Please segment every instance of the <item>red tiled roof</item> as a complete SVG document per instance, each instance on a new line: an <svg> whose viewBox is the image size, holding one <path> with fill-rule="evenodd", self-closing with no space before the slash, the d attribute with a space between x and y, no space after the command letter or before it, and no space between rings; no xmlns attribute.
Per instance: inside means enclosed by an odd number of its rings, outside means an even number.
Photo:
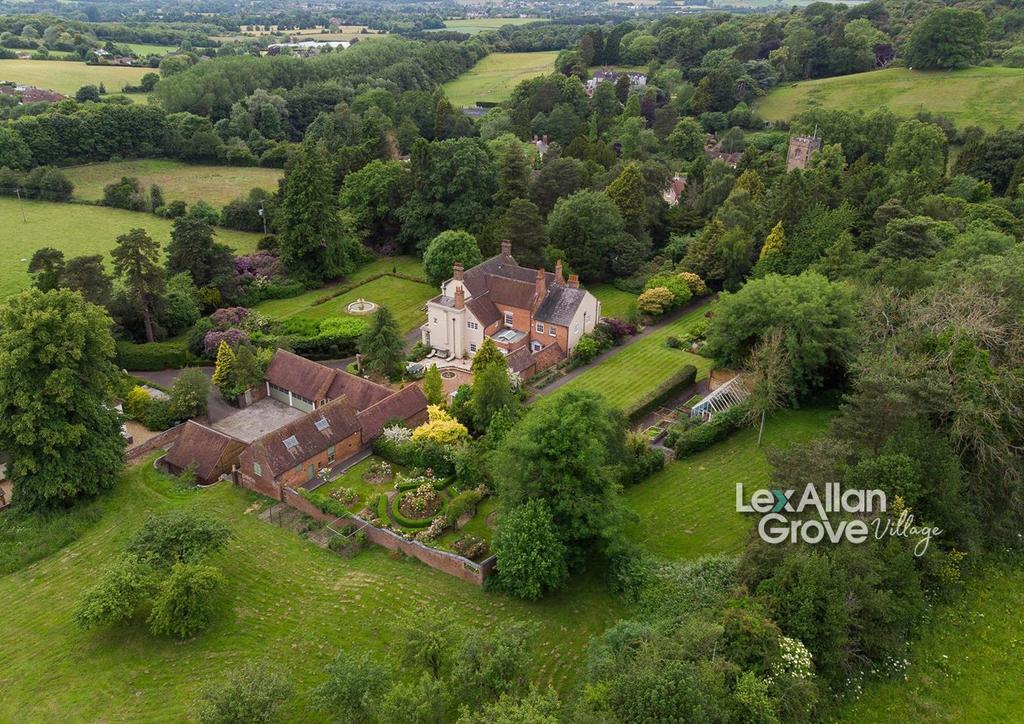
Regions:
<svg viewBox="0 0 1024 724"><path fill-rule="evenodd" d="M331 446L336 445L360 430L355 411L344 396L329 402L298 419L252 442L255 452L262 452L269 465L274 476L300 464ZM284 442L294 437L294 444L289 447ZM324 429L317 429L318 422ZM325 426L320 420L327 421Z"/></svg>
<svg viewBox="0 0 1024 724"><path fill-rule="evenodd" d="M427 401L419 385L412 384L406 387L374 405L358 413L358 419L362 429L362 439L365 444L379 436L387 421L394 418L408 419L425 410L427 405Z"/></svg>
<svg viewBox="0 0 1024 724"><path fill-rule="evenodd" d="M536 372L539 372L552 366L564 358L565 354L560 345L556 341L540 350L532 355L533 359L536 364Z"/></svg>
<svg viewBox="0 0 1024 724"><path fill-rule="evenodd" d="M335 370L335 377L327 392L327 397L333 399L338 397L345 396L349 402L357 411L361 411L379 402L392 394L393 390L385 386L340 370Z"/></svg>
<svg viewBox="0 0 1024 724"><path fill-rule="evenodd" d="M210 480L218 465L225 456L238 456L245 447L244 443L230 436L191 420L186 422L181 434L164 457L164 461L182 470L192 467L200 480Z"/></svg>
<svg viewBox="0 0 1024 724"><path fill-rule="evenodd" d="M265 377L267 381L313 402L317 402L326 398L329 389L335 378L335 370L285 350L278 349L267 370Z"/></svg>

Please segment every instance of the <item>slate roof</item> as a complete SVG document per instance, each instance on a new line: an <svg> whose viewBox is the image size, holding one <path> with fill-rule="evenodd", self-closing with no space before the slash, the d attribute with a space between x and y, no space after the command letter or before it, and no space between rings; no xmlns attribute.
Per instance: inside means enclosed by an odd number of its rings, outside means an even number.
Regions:
<svg viewBox="0 0 1024 724"><path fill-rule="evenodd" d="M222 458L239 455L245 447L245 443L230 436L191 420L186 422L178 438L164 457L164 461L182 470L193 466L197 478L204 481L210 480Z"/></svg>
<svg viewBox="0 0 1024 724"><path fill-rule="evenodd" d="M466 303L467 307L480 323L486 327L499 320L503 317L500 311L496 306L488 293L478 297L471 297Z"/></svg>
<svg viewBox="0 0 1024 724"><path fill-rule="evenodd" d="M582 289L556 285L549 290L543 302L534 314L536 320L547 322L563 326L569 326L579 306L585 298L586 291Z"/></svg>
<svg viewBox="0 0 1024 724"><path fill-rule="evenodd" d="M362 430L362 440L366 443L380 435L386 422L393 418L400 418L405 420L425 410L427 406L427 401L420 385L411 384L374 405L360 412L357 417Z"/></svg>
<svg viewBox="0 0 1024 724"><path fill-rule="evenodd" d="M283 472L300 464L319 453L360 431L360 427L355 410L345 397L339 397L296 420L252 442L254 453L261 453L270 466L270 471L275 477ZM294 444L289 446L284 443L294 437ZM327 424L323 425L320 420L325 420Z"/></svg>

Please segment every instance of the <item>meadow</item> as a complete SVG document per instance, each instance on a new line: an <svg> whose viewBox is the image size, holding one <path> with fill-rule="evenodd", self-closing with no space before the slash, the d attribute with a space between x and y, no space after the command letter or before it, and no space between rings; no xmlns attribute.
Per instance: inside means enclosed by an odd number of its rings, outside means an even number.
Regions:
<svg viewBox="0 0 1024 724"><path fill-rule="evenodd" d="M402 332L409 332L425 322L425 314L421 309L427 300L436 295L436 290L426 283L391 275L395 273L411 277L422 278L422 264L417 258L407 256L381 258L363 266L341 283L309 291L297 296L286 299L266 301L255 307L257 311L276 319L295 317L314 319L336 316L351 316L346 313L345 308L348 304L360 298L387 306L395 317ZM316 302L330 295L339 286L353 286L357 286L322 303Z"/></svg>
<svg viewBox="0 0 1024 724"><path fill-rule="evenodd" d="M115 245L116 237L133 228L144 228L163 246L169 241L172 222L153 215L83 204L22 201L9 197L0 197L0 228L5 230L0 248L0 299L29 286L28 263L36 249L48 246L64 251L66 257L101 253L106 255ZM253 251L260 236L256 234L218 228L216 238L241 253Z"/></svg>
<svg viewBox="0 0 1024 724"><path fill-rule="evenodd" d="M1024 120L1024 69L997 67L977 67L956 71L914 71L903 68L895 68L830 78L811 80L779 87L755 103L755 110L768 121L787 120L806 110L820 108L870 112L878 107L886 107L898 114L906 116L924 110L949 116L961 127L976 125L989 130L1005 127L1015 127Z"/></svg>
<svg viewBox="0 0 1024 724"><path fill-rule="evenodd" d="M913 644L909 656L910 664L903 677L865 684L862 696L843 710L837 720L850 723L869 722L923 721L940 723L969 722L1019 722L1024 708L1024 657L1020 654L1024 643L1024 569L1008 567L989 567L976 573L954 602L937 607L921 639Z"/></svg>
<svg viewBox="0 0 1024 724"><path fill-rule="evenodd" d="M705 377L710 369L712 360L678 349L669 348L665 343L669 336L683 336L703 317L707 307L701 306L659 327L643 338L619 349L613 349L610 355L565 385L561 389L589 390L603 395L615 406L626 409L653 391L673 374L689 363L694 365L698 372L698 379Z"/></svg>
<svg viewBox="0 0 1024 724"><path fill-rule="evenodd" d="M321 681L323 668L342 647L386 656L393 652L402 628L429 612L448 610L469 626L487 627L517 619L535 624L533 679L568 693L581 669L586 641L626 613L594 574L575 578L569 590L534 604L485 591L409 559L397 560L373 545L352 559L343 559L257 517L264 502L245 490L222 483L206 490L186 490L145 462L124 474L117 488L100 501L103 516L77 540L60 551L17 572L0 577L0 659L6 684L0 702L0 721L50 721L69 717L82 721L182 721L201 686L248 660L267 658L288 677L297 693L283 714L286 721L326 721L309 710L309 690ZM70 619L78 598L149 514L172 509L195 509L225 521L233 535L227 550L210 559L228 578L227 602L210 629L192 641L181 642L151 637L142 621L98 631L80 631Z"/></svg>
<svg viewBox="0 0 1024 724"><path fill-rule="evenodd" d="M118 93L125 84L138 85L143 75L153 70L147 67L126 67L106 65L88 65L83 62L28 60L0 60L0 81L8 81L53 90L72 97L78 89L85 85L98 85L102 82L110 94Z"/></svg>
<svg viewBox="0 0 1024 724"><path fill-rule="evenodd" d="M75 186L74 198L96 202L102 199L104 186L125 176L137 178L145 191L154 183L160 186L166 201L183 200L190 204L202 199L218 209L241 195L246 195L251 188L257 187L274 192L283 173L280 169L248 167L192 165L165 159L143 159L139 160L97 163L71 167L62 170Z"/></svg>
<svg viewBox="0 0 1024 724"><path fill-rule="evenodd" d="M510 53L493 53L486 56L472 68L455 79L443 85L443 89L451 103L456 107L472 106L481 101L497 103L506 100L519 82L541 75L545 75L554 72L554 63L557 53L553 51Z"/></svg>
<svg viewBox="0 0 1024 724"><path fill-rule="evenodd" d="M768 419L761 447L757 447L757 429L747 427L707 450L669 464L660 472L625 491L626 503L640 518L629 530L630 537L658 556L668 559L690 559L709 554L742 552L752 521L735 510L735 485L741 482L748 491L765 486L769 480L770 470L765 454L767 449L810 439L824 431L834 410L826 408L807 408L799 410L785 410Z"/></svg>
<svg viewBox="0 0 1024 724"><path fill-rule="evenodd" d="M445 30L459 32L474 35L484 31L496 29L506 25L522 25L537 21L537 18L486 18L452 19L444 20L445 28L436 30Z"/></svg>

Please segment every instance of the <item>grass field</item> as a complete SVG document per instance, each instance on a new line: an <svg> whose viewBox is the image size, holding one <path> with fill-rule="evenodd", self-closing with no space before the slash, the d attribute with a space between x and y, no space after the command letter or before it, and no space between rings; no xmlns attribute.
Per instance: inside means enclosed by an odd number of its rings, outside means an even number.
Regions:
<svg viewBox="0 0 1024 724"><path fill-rule="evenodd" d="M651 392L686 364L693 364L698 369L698 379L707 375L711 365L711 360L682 350L669 348L665 344L667 337L684 335L704 314L707 307L702 306L660 327L647 336L619 350L613 350L612 354L565 385L561 389L587 390L602 394L613 404L621 408L626 408Z"/></svg>
<svg viewBox="0 0 1024 724"><path fill-rule="evenodd" d="M427 284L389 275L393 272L416 277L422 277L422 263L414 257L401 256L378 259L362 267L342 282L342 286L361 282L379 274L389 274L386 276L363 283L353 289L322 304L314 304L318 300L331 293L332 286L316 289L288 299L272 300L259 304L256 309L266 315L278 319L293 317L320 319L331 316L348 316L345 311L346 305L360 298L387 306L395 317L403 333L410 331L425 321L425 314L420 311L426 300L436 295L436 290Z"/></svg>
<svg viewBox="0 0 1024 724"><path fill-rule="evenodd" d="M0 228L5 229L0 246L0 299L29 286L28 261L37 249L48 246L64 251L66 257L100 253L106 254L114 247L117 236L125 233L132 228L145 228L154 239L165 245L170 239L171 221L153 215L88 205L37 201L19 201L9 197L0 197ZM260 235L224 229L217 229L217 239L241 253L254 250Z"/></svg>
<svg viewBox="0 0 1024 724"><path fill-rule="evenodd" d="M104 186L125 176L137 177L146 191L152 183L161 186L166 201L181 200L191 203L203 200L218 208L241 196L247 195L250 189L256 187L274 191L283 172L279 169L248 167L192 165L165 159L144 159L90 164L64 169L64 173L75 185L75 198L94 201L102 199Z"/></svg>
<svg viewBox="0 0 1024 724"><path fill-rule="evenodd" d="M900 115L909 115L924 110L940 113L954 119L959 127L977 125L990 130L1003 126L1015 127L1024 120L1024 69L996 67L980 67L957 71L913 71L901 68L888 69L852 75L806 81L777 88L755 104L755 109L765 120L786 120L808 109L818 107L868 112L883 106Z"/></svg>
<svg viewBox="0 0 1024 724"><path fill-rule="evenodd" d="M553 65L557 52L539 52L511 53L493 53L485 57L472 68L454 80L444 84L443 89L452 104L456 107L474 106L478 101L499 102L507 99L516 85L523 80L552 73L554 69Z"/></svg>
<svg viewBox="0 0 1024 724"><path fill-rule="evenodd" d="M756 446L757 430L752 428L744 429L705 451L670 464L658 474L626 490L626 501L641 519L630 531L630 536L655 554L668 559L694 558L707 554L739 552L744 546L752 521L735 511L735 485L742 482L747 490L768 483L770 472L764 452L768 447L782 447L796 441L805 441L824 431L833 411L825 408L781 411L768 420L761 448Z"/></svg>
<svg viewBox="0 0 1024 724"><path fill-rule="evenodd" d="M625 319L638 295L620 290L610 284L597 284L586 288L601 302L601 316Z"/></svg>
<svg viewBox="0 0 1024 724"><path fill-rule="evenodd" d="M456 19L444 20L445 28L436 30L450 30L473 35L488 30L492 30L507 25L521 25L537 21L537 18L517 18L486 18Z"/></svg>
<svg viewBox="0 0 1024 724"><path fill-rule="evenodd" d="M203 491L185 491L145 463L130 471L103 504L104 516L75 543L19 572L0 577L0 659L3 663L4 694L0 699L0 721L183 721L199 688L248 660L268 657L289 679L297 693L282 717L286 722L319 720L309 709L309 689L320 682L324 666L341 647L385 655L392 651L403 626L424 612L448 608L469 625L485 627L513 619L536 623L534 681L568 691L581 668L584 643L625 613L594 575L575 579L569 591L532 604L489 593L411 560L392 560L383 549L372 546L350 560L343 559L257 518L253 495L224 483ZM152 638L142 623L89 632L80 631L70 619L76 600L149 513L159 510L197 508L226 522L234 533L227 550L211 559L227 576L229 604L208 631L188 643Z"/></svg>
<svg viewBox="0 0 1024 724"><path fill-rule="evenodd" d="M908 721L944 723L965 722L1011 723L1021 721L1024 710L1024 655L1024 570L1009 568L991 568L976 577L954 604L939 608L922 639L913 645L906 679L868 683L859 699L844 710L837 720L851 723Z"/></svg>
<svg viewBox="0 0 1024 724"><path fill-rule="evenodd" d="M123 43L117 45L124 45L131 49L134 53L141 55L163 55L173 51L177 50L178 46L174 45L163 45L140 43ZM155 69L150 69L156 72Z"/></svg>
<svg viewBox="0 0 1024 724"><path fill-rule="evenodd" d="M137 85L142 77L153 70L147 67L129 67L88 65L82 62L27 60L0 60L0 81L9 81L53 90L72 97L80 87L91 84L97 86L102 82L110 94L118 93L125 84Z"/></svg>

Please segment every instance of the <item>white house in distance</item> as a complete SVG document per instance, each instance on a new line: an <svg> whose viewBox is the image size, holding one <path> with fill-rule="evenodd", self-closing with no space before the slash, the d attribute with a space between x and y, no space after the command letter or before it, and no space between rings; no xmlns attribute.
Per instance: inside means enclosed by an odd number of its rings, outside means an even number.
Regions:
<svg viewBox="0 0 1024 724"><path fill-rule="evenodd" d="M553 273L522 267L513 258L510 242L502 242L501 253L467 270L456 264L451 278L442 283L440 294L427 302L427 322L421 326L421 338L423 343L448 360L472 357L488 336L509 356L509 366L524 377L539 371L565 358L576 345L583 334L592 331L601 317L600 302L589 292L581 288L576 274L564 279L560 261Z"/></svg>

